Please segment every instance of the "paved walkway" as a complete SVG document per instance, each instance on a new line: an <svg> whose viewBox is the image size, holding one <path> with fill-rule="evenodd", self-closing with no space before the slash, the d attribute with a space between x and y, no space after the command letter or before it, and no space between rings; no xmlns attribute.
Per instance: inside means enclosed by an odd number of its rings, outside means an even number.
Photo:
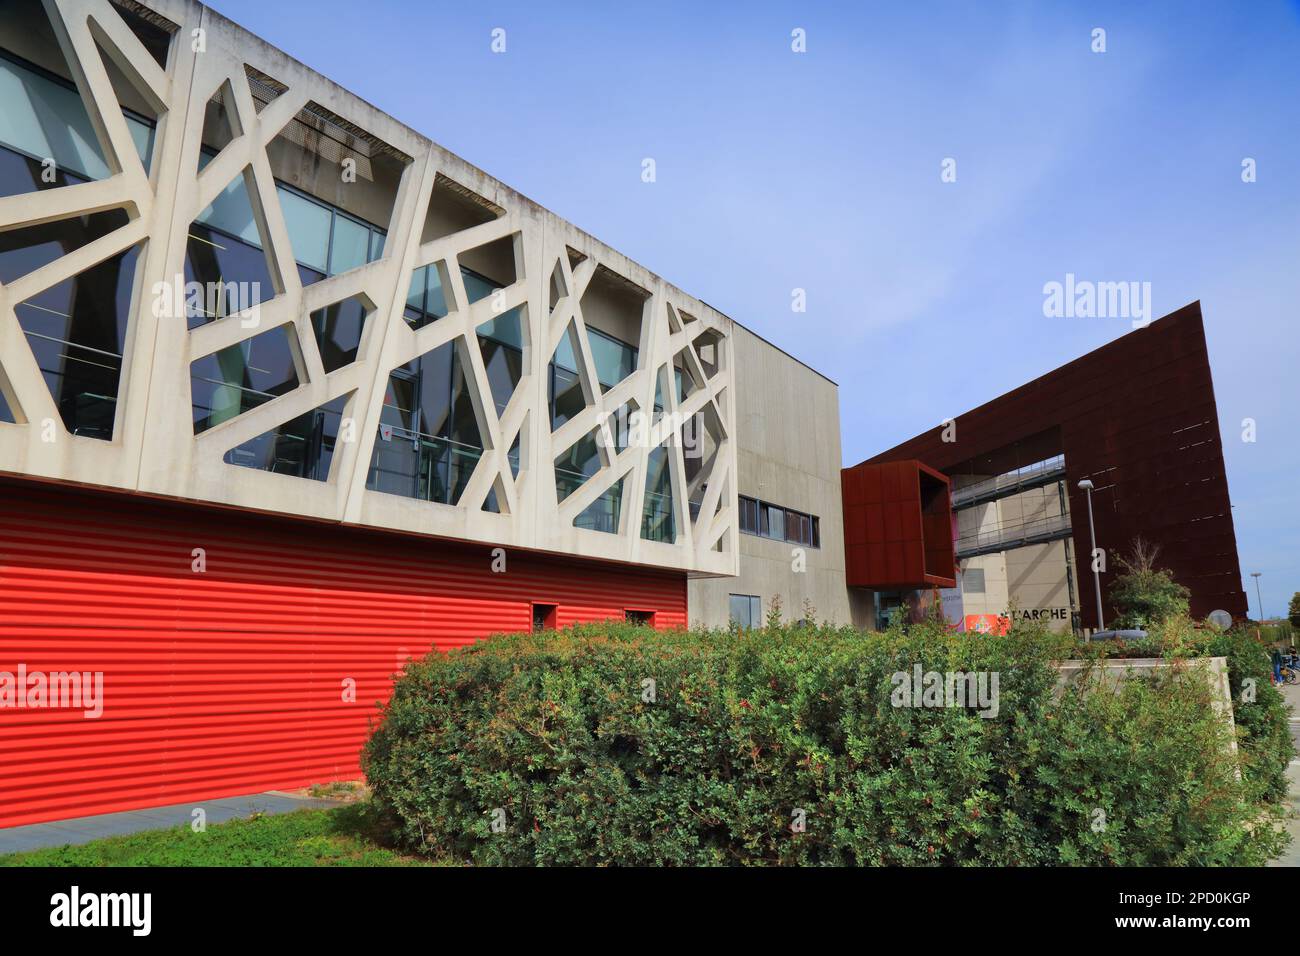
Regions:
<svg viewBox="0 0 1300 956"><path fill-rule="evenodd" d="M268 792L247 796L223 798L137 810L112 813L0 829L0 854L85 843L102 838L191 824L193 809L203 807L209 825L249 816L254 813L279 814L301 809L340 806L339 801L308 798L277 792Z"/></svg>

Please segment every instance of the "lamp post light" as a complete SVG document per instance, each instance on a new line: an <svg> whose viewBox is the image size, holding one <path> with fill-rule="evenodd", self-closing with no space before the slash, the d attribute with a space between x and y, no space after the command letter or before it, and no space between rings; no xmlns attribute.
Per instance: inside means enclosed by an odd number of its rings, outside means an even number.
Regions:
<svg viewBox="0 0 1300 956"><path fill-rule="evenodd" d="M1251 575L1255 580L1257 591L1257 602L1259 607L1260 619L1261 624L1264 620L1264 613L1262 605L1262 598L1260 594L1260 584L1259 579L1261 576L1261 572L1255 571L1257 572L1251 572Z"/></svg>
<svg viewBox="0 0 1300 956"><path fill-rule="evenodd" d="M1091 495L1094 486L1090 479L1084 479L1078 482L1078 487L1086 492L1091 546L1091 550L1097 612L1098 631L1104 630L1104 621L1100 580L1100 572L1096 558L1096 542Z"/></svg>

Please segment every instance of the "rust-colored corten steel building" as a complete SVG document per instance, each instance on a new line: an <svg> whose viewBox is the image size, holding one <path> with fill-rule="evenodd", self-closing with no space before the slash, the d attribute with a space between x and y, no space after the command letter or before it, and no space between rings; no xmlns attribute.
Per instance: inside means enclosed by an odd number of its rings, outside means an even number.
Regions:
<svg viewBox="0 0 1300 956"><path fill-rule="evenodd" d="M1093 503L1098 547L1106 550L1112 575L1115 555L1127 553L1135 537L1160 545L1160 563L1191 591L1191 612L1201 618L1217 607L1244 618L1248 604L1243 591L1213 387L1199 301L1189 305L956 418L948 431L941 425L844 472L846 539L852 542L856 499L865 487L856 475L862 467L917 461L951 478L998 476L1063 455L1083 626L1096 627L1095 602L1091 600L1091 560L1085 495L1077 483L1086 478L1094 482ZM881 588L897 585L885 567L882 581L860 576L850 584ZM932 583L923 576L909 582L916 587ZM850 543L850 573L856 567ZM1103 593L1110 575L1102 574Z"/></svg>
<svg viewBox="0 0 1300 956"><path fill-rule="evenodd" d="M948 477L919 461L913 459L880 463L862 463L842 472L844 504L847 584L851 587L900 589L918 585L947 588L955 586L951 506Z"/></svg>

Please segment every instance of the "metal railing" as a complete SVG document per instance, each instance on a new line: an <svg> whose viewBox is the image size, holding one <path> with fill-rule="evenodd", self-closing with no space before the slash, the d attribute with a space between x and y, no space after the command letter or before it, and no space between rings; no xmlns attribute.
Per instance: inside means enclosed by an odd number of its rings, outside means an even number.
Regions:
<svg viewBox="0 0 1300 956"><path fill-rule="evenodd" d="M955 545L955 556L960 559L1008 550L1018 547L1070 537L1073 532L1069 514L1057 514L1038 519L998 527L959 537Z"/></svg>
<svg viewBox="0 0 1300 956"><path fill-rule="evenodd" d="M367 480L367 489L446 504L457 504L483 452L482 448L395 426L381 426Z"/></svg>
<svg viewBox="0 0 1300 956"><path fill-rule="evenodd" d="M951 503L954 509L971 506L1009 496L1013 494L1057 480L1065 474L1065 463L1063 454L1052 458L958 488L952 488Z"/></svg>
<svg viewBox="0 0 1300 956"><path fill-rule="evenodd" d="M675 542L675 526L672 496L647 491L643 514L641 535L643 539L671 543Z"/></svg>

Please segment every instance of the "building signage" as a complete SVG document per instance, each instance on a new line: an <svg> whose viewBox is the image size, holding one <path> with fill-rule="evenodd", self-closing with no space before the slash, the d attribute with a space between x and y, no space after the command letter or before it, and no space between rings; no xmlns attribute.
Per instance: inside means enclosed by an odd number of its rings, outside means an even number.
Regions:
<svg viewBox="0 0 1300 956"><path fill-rule="evenodd" d="M1000 635L1006 634L1013 620L1024 621L1070 621L1069 608L1055 607L1053 608L1018 609L997 614L967 614L964 618L966 632L989 633Z"/></svg>
<svg viewBox="0 0 1300 956"><path fill-rule="evenodd" d="M1050 608L1018 609L1003 612L1001 616L1011 620L1058 621L1068 621L1070 617L1069 609L1064 607L1054 607Z"/></svg>

